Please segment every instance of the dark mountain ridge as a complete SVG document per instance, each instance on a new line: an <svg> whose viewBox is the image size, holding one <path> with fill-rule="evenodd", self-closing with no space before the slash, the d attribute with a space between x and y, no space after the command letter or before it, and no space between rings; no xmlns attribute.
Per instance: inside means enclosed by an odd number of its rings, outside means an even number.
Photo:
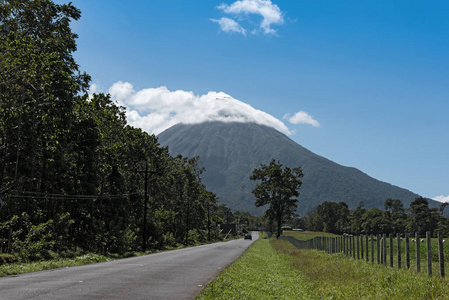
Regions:
<svg viewBox="0 0 449 300"><path fill-rule="evenodd" d="M355 168L342 166L312 152L298 144L279 131L269 127L252 123L238 123L209 122L198 124L177 124L158 135L159 142L164 146L169 146L169 150L172 155L181 154L188 157L199 156L201 165L205 167L205 171L202 176L204 182L208 189L216 193L222 202L235 211L247 211L257 215L263 214L266 208L256 208L254 204L255 198L251 192L256 183L249 179L253 169L268 163L273 158L290 167L302 167L304 176L299 198L298 213L302 215L314 209L321 203L326 201L339 202L344 201L354 210L362 200L366 208L377 207L383 209L384 201L389 198L400 199L406 208L419 195L407 190L373 178ZM437 204L437 201L429 200L434 208Z"/></svg>

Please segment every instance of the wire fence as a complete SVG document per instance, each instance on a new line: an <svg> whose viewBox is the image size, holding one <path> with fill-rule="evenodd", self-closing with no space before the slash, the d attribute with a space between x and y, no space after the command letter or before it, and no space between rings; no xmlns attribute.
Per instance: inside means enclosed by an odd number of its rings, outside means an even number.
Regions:
<svg viewBox="0 0 449 300"><path fill-rule="evenodd" d="M431 233L426 231L426 236L421 238L417 232L412 238L407 232L403 237L399 234L365 235L351 235L345 234L341 236L331 237L326 237L322 236L307 240L299 240L291 236L281 236L281 238L288 241L298 248L303 249L312 249L321 250L331 254L335 254L340 253L352 258L387 266L392 267L411 269L416 269L417 272L421 272L421 267L422 263L426 264L427 274L431 276L438 273L441 277L445 277L445 262L444 257L448 255L449 249L444 247L445 241L439 233L437 238L431 238Z"/></svg>

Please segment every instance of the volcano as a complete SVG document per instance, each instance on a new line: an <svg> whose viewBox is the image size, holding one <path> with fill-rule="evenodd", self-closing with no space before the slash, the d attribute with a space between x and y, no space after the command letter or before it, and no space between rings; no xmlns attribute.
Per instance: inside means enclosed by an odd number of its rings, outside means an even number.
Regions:
<svg viewBox="0 0 449 300"><path fill-rule="evenodd" d="M284 134L270 127L253 123L243 123L207 122L198 124L178 124L157 135L161 146L168 146L171 156L180 154L187 157L200 156L200 165L206 168L201 177L208 190L216 193L219 198L219 202L224 203L233 211L247 211L254 215L262 215L266 209L262 207L258 208L254 206L255 198L251 192L257 182L249 180L253 170L263 164L268 164L272 158L280 161L283 165L291 168L301 166L304 175L298 203L298 214L303 215L325 201L336 202L346 202L350 209L355 209L362 201L366 209L375 207L383 209L385 200L389 198L401 200L405 208L409 207L410 203L420 196L410 191L373 178L355 168L343 166L310 151L292 140ZM436 202L429 199L429 204L435 208Z"/></svg>

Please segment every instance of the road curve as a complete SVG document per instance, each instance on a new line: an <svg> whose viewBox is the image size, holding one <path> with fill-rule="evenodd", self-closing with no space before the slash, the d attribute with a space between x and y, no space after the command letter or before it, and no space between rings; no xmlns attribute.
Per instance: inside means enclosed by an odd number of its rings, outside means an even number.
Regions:
<svg viewBox="0 0 449 300"><path fill-rule="evenodd" d="M253 241L241 239L160 253L108 262L76 267L63 268L4 277L0 278L0 299L4 300L11 299L43 299L47 300L54 299L192 299L224 268L241 255L258 236L258 232L253 232Z"/></svg>

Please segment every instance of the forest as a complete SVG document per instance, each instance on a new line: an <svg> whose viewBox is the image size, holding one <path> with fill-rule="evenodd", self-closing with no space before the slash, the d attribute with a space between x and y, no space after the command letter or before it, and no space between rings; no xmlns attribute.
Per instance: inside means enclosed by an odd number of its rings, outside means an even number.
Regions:
<svg viewBox="0 0 449 300"><path fill-rule="evenodd" d="M161 147L156 137L127 124L125 108L113 102L108 94L88 94L90 76L81 70L74 58L77 37L69 25L80 18L82 12L71 4L58 5L49 0L11 1L0 2L0 22L2 28L0 40L0 253L13 253L23 260L43 259L52 252L79 251L90 251L98 253L124 253L128 251L143 251L210 241L220 238L216 225L224 221L228 210L224 204L219 205L215 194L207 190L201 180L202 169L196 157L169 156L168 147Z"/></svg>
<svg viewBox="0 0 449 300"><path fill-rule="evenodd" d="M350 210L345 202L325 202L319 205L316 209L297 221L296 225L311 231L322 231L337 234L382 234L392 233L396 234L413 233L417 232L420 236L425 236L427 231L431 232L432 236L436 237L438 232L444 236L449 236L449 218L443 215L444 210L448 204L443 202L439 208L430 208L428 200L422 197L418 197L411 203L409 208L405 208L400 199L387 199L384 203L384 210L373 208L366 209L362 201L356 209Z"/></svg>

